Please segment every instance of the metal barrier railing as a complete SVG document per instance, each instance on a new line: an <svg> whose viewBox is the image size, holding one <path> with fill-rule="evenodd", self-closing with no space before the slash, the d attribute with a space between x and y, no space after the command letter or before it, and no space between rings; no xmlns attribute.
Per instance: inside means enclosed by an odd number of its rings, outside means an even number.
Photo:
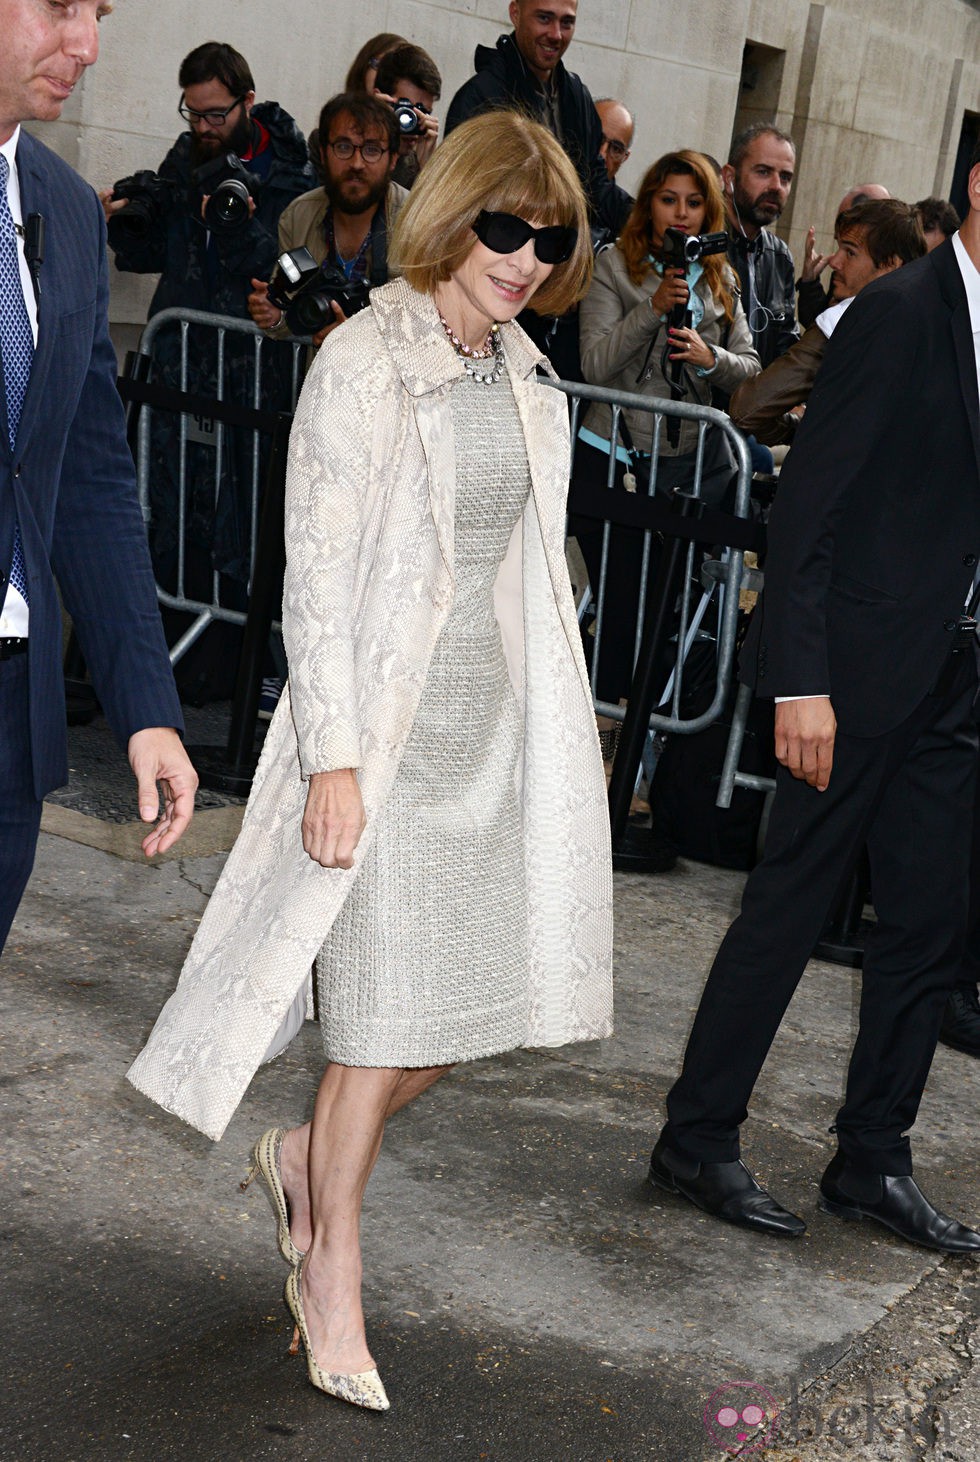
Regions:
<svg viewBox="0 0 980 1462"><path fill-rule="evenodd" d="M632 759L634 769L620 772L619 780L634 778L650 732L694 733L708 726L721 715L731 683L745 548L756 546L758 531L749 521L751 468L747 445L725 414L710 407L662 400L569 382L551 382L569 398L574 453L582 407L597 401L611 408L611 440L620 441L624 408L651 418L651 449L633 493L613 492L621 465L610 451L604 489L587 492L572 479L569 509L602 521L601 567L595 584L590 585L595 619L591 674L595 712L624 723L617 769ZM212 448L213 508L217 509L230 431L250 436L247 533L248 595L255 579L263 480L263 439L282 432L283 414L263 406L263 352L290 347L289 406L294 408L308 360L307 341L271 342L251 322L200 311L171 309L154 316L143 331L138 357L147 379L121 382L124 396L140 406L136 435L137 481L144 518L152 528L155 412L167 412L176 423L177 462L168 463L168 480L176 484L176 582L156 587L161 605L193 615L193 621L169 651L175 664L215 620L244 627L248 610L222 603L220 572L210 571L210 595L187 591L186 544L188 517L188 448L208 441ZM619 635L624 627L606 622L610 539L617 524L642 530L643 546L636 620L631 627L634 676L627 707L604 700L596 693L605 636ZM711 607L715 672L711 702L694 716L683 713L684 665ZM693 471L688 482L668 496L659 488L661 443L673 420L696 427ZM720 432L731 449L736 474L729 513L706 504L702 496L708 431ZM197 391L203 342L213 354L216 388L212 397ZM708 544L721 548L698 593L699 570ZM650 558L655 537L668 545L655 572ZM664 644L676 638L669 671L663 679ZM236 400L228 390L229 360L237 366ZM611 803L624 796L614 769ZM242 363L246 356L250 367L243 392Z"/></svg>
<svg viewBox="0 0 980 1462"><path fill-rule="evenodd" d="M724 413L710 407L610 391L599 387L556 383L570 399L573 451L577 449L582 402L600 402L611 409L604 488L580 488L573 465L568 514L602 521L602 550L594 592L596 617L591 676L595 712L623 722L609 786L614 865L638 871L657 871L660 857L648 832L642 835L628 826L630 807L653 732L692 734L708 727L723 713L733 670L745 549L760 547L760 529L750 521L751 465L747 444ZM609 624L606 609L612 533L616 525L642 530L642 551L633 635L632 678L625 707L602 699L597 692L604 635L628 632L624 626ZM713 688L708 706L690 715L683 712L685 663L711 601L717 600ZM630 492L614 491L622 466L614 448L621 443L632 446L631 433L623 432L623 409L651 417L650 450ZM724 493L730 512L706 503L707 432L718 431L730 448L735 480ZM657 485L668 474L669 455L661 456L662 438L678 439L673 422L694 424L693 464L687 479L677 479L667 495ZM663 539L655 574L650 574L654 536ZM701 571L709 547L720 550L703 579ZM675 646L665 678L663 671L671 641Z"/></svg>
<svg viewBox="0 0 980 1462"><path fill-rule="evenodd" d="M603 518L603 548L598 584L590 586L596 614L591 671L594 705L598 713L622 722L626 708L601 699L595 691L602 664L602 638L613 629L604 623L611 532L617 522L642 528L644 537L636 621L632 627L634 668L639 660L649 596L653 587L649 574L651 549L655 535L676 536L685 542L675 630L677 645L672 667L654 705L670 704L669 712L655 711L648 717L651 731L694 733L711 724L722 711L732 671L738 622L738 594L744 574L744 549L755 542L757 534L748 521L750 507L751 465L747 443L723 412L713 408L612 391L576 383L552 383L571 399L571 423L574 454L582 403L600 402L611 409L611 440L620 441L623 408L651 417L651 450L645 479L637 481L636 506L624 515L622 494L605 505L597 494L588 504ZM697 509L702 500L706 434L710 428L722 432L732 451L736 472L731 515L707 509L697 518L674 514L658 487L659 451L665 420L691 421L698 427L693 476L682 494L687 504ZM708 707L696 716L686 717L681 713L684 662L702 623L709 602L718 599L715 691ZM717 544L724 551L697 605L693 585L699 576L697 560L700 545ZM610 451L605 488L612 493L623 466ZM581 507L583 499L572 490L570 511ZM740 532L735 520L741 520L748 530ZM588 602L580 603L580 619Z"/></svg>
<svg viewBox="0 0 980 1462"><path fill-rule="evenodd" d="M211 472L213 512L217 513L231 430L250 434L246 481L236 487L247 496L248 594L254 574L263 474L263 446L276 430L277 409L263 407L263 369L268 351L292 351L286 394L280 405L294 409L305 371L308 341L271 342L251 321L188 309L167 309L153 316L142 333L137 354L145 379L123 382L123 395L141 406L136 437L136 463L139 498L148 531L153 531L154 412L163 411L177 415L177 462L168 464L168 480L176 482L176 570L174 587L157 586L158 599L164 606L194 615L193 622L170 649L171 662L176 663L215 620L241 626L246 623L246 610L222 603L220 571L210 570L210 595L187 591L188 447L207 446L215 453ZM206 349L212 349L216 392L212 398L194 389L203 353L201 331L205 332ZM229 358L233 356L244 377L243 399L231 400L228 392ZM164 366L172 382L169 389L155 378ZM178 336L176 357L173 353L173 332Z"/></svg>

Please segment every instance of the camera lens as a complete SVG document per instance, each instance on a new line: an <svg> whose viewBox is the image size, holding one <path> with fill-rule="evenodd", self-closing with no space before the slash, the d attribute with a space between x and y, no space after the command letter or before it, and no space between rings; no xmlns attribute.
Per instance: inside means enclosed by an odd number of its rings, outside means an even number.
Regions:
<svg viewBox="0 0 980 1462"><path fill-rule="evenodd" d="M420 131L420 120L417 113L410 103L404 100L394 102L393 110L399 130L403 136L414 135Z"/></svg>
<svg viewBox="0 0 980 1462"><path fill-rule="evenodd" d="M221 183L210 197L205 212L205 219L209 227L214 231L228 231L241 227L249 218L249 192L246 185L232 178Z"/></svg>
<svg viewBox="0 0 980 1462"><path fill-rule="evenodd" d="M320 292L314 292L307 294L301 294L291 304L287 312L287 323L292 333L298 335L313 335L335 319L331 306L331 295Z"/></svg>

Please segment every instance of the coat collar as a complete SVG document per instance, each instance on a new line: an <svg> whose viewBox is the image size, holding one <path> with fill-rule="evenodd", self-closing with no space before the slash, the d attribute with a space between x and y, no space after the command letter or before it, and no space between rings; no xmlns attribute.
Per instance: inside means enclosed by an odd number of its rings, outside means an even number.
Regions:
<svg viewBox="0 0 980 1462"><path fill-rule="evenodd" d="M419 397L445 386L465 374L463 364L442 330L432 296L415 291L404 279L395 279L371 292L371 305L378 327L405 388L411 396ZM513 381L530 378L540 365L548 374L554 374L547 360L515 322L507 322L500 329L506 362Z"/></svg>
<svg viewBox="0 0 980 1462"><path fill-rule="evenodd" d="M950 311L950 321L961 389L971 433L978 470L980 474L980 391L978 387L977 364L968 299L956 254L951 241L947 240L927 256L929 265L936 271L941 294Z"/></svg>

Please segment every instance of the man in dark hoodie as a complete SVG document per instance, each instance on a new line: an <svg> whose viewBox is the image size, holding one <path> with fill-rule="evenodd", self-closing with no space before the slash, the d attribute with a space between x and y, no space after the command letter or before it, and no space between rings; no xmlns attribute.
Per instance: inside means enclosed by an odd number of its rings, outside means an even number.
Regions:
<svg viewBox="0 0 980 1462"><path fill-rule="evenodd" d="M478 45L475 55L475 73L454 96L445 124L446 135L462 122L479 113L505 104L526 111L547 126L562 144L576 168L590 203L594 225L618 237L634 199L610 179L600 152L603 140L602 127L589 90L580 78L565 67L561 59L573 38L578 0L510 0L509 15L515 31L498 39L495 49Z"/></svg>
<svg viewBox="0 0 980 1462"><path fill-rule="evenodd" d="M130 225L125 187L100 193L108 225L108 241L121 272L160 273L148 316L176 307L247 319L252 277L269 279L278 256L278 221L285 207L315 184L305 138L294 121L276 102L255 103L254 81L246 59L228 44L209 41L193 49L181 63L179 113L187 125L156 170L155 204L144 229ZM216 441L191 436L186 447L185 591L191 597L210 601L212 569L224 575L223 602L240 609L250 569L253 434L248 429L227 429L220 457ZM171 413L153 413L150 544L158 583L172 590L178 588L180 419ZM232 154L250 175L249 213L234 227L212 228L204 212L205 199L215 185L197 183L196 171ZM228 336L220 374L225 398L249 407L254 401L254 344L249 338ZM219 366L214 331L191 328L189 392L212 398L218 394ZM259 404L271 410L289 409L290 360L287 346L271 345L264 348ZM176 389L182 385L178 329L168 327L156 344L157 380ZM198 700L231 688L214 663L200 672L196 689L189 682L196 673L190 656L181 677L186 694ZM234 657L221 653L217 663L234 665Z"/></svg>
<svg viewBox="0 0 980 1462"><path fill-rule="evenodd" d="M461 87L453 99L446 119L445 134L478 113L507 106L523 111L543 123L564 147L577 171L590 206L590 214L597 237L617 238L632 207L633 198L610 179L601 150L603 143L602 126L590 92L579 77L565 68L561 59L574 34L578 0L510 0L509 15L515 31L499 37L495 49L478 45L475 55L476 74ZM578 346L578 317L576 311L559 319L540 317L526 310L519 320L565 380L582 380Z"/></svg>

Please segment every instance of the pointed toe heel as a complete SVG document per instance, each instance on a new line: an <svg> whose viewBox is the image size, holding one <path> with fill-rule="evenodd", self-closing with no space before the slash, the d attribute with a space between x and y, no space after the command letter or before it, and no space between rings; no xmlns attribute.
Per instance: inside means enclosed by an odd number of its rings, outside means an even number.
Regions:
<svg viewBox="0 0 980 1462"><path fill-rule="evenodd" d="M289 1229L289 1211L281 1176L281 1150L285 1128L268 1129L258 1140L252 1151L252 1161L248 1173L239 1186L242 1192L246 1191L256 1176L261 1176L269 1197L277 1223L277 1242L280 1254L286 1263L294 1267L301 1261L303 1254L292 1241Z"/></svg>
<svg viewBox="0 0 980 1462"><path fill-rule="evenodd" d="M351 1374L333 1373L322 1370L317 1362L307 1327L302 1301L301 1284L302 1265L301 1260L292 1270L286 1281L284 1294L286 1303L298 1330L305 1350L310 1382L317 1389L336 1398L365 1409L376 1411L386 1411L391 1407L377 1368Z"/></svg>

